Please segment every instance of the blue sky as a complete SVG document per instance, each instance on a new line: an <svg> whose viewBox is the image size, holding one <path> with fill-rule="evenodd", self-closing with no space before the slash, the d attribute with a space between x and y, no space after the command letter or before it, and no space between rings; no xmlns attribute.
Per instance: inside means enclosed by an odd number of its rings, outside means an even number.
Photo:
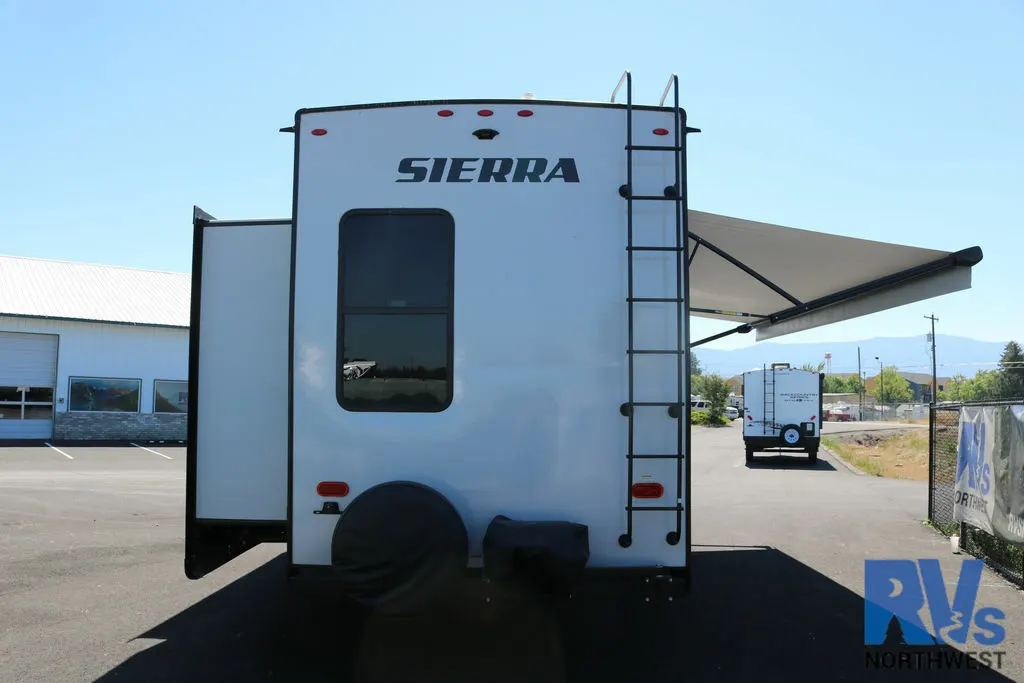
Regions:
<svg viewBox="0 0 1024 683"><path fill-rule="evenodd" d="M979 245L985 250L972 290L779 339L794 342L920 335L928 330L927 313L939 316L938 332L995 341L1024 340L1024 317L1020 313L1024 154L1021 112L1024 107L1024 5L1016 0L901 0L735 2L633 1L474 3L226 2L0 2L2 77L0 186L4 202L1 253L181 271L189 270L193 203L220 217L284 217L290 214L292 136L277 132L299 107L424 98L518 97L528 90L543 98L607 99L624 67L633 70L637 100L656 101L671 71L678 71L690 122L705 131L691 140L689 189L691 208L832 233L948 250ZM727 327L702 320L692 326L694 339ZM733 337L718 347L750 344L750 335Z"/></svg>

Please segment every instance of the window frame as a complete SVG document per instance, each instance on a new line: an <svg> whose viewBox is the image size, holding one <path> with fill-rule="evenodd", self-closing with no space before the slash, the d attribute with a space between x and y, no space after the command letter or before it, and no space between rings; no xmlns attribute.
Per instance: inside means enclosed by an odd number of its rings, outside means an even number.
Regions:
<svg viewBox="0 0 1024 683"><path fill-rule="evenodd" d="M157 409L157 396L158 398L157 385L160 383L165 383L184 384L186 388L186 394L188 394L188 380L159 379L154 379L152 388L153 392L152 414L167 415L188 415L187 404L184 411L179 412L171 411L165 411ZM187 401L192 400L189 395Z"/></svg>
<svg viewBox="0 0 1024 683"><path fill-rule="evenodd" d="M335 392L336 401L343 410L356 413L413 413L420 414L441 413L448 409L454 400L454 355L455 236L456 230L454 217L449 211L438 208L360 208L347 210L340 218L338 226L336 329ZM344 383L344 351L345 317L351 315L403 316L424 315L444 315L446 319L447 348L445 356L447 367L445 383L445 400L439 408L433 409L391 407L383 408L365 408L348 405L343 393ZM344 239L346 221L355 216L387 216L439 216L445 220L448 240L449 255L447 276L448 282L448 298L446 306L389 307L373 306L345 306L343 286L345 276L344 261L345 252Z"/></svg>
<svg viewBox="0 0 1024 683"><path fill-rule="evenodd" d="M143 382L142 378L118 377L88 376L68 376L68 389L67 412L77 414L108 414L137 415L142 414L142 390ZM95 380L126 382L136 382L138 387L137 394L137 408L133 411L82 410L72 410L72 386L76 380L82 381Z"/></svg>
<svg viewBox="0 0 1024 683"><path fill-rule="evenodd" d="M17 421L40 420L53 421L56 403L55 398L56 392L55 387L26 385L18 386L4 385L4 388L14 388L20 399L16 401L4 399L0 399L0 406L15 407L20 408L20 413ZM27 400L27 393L33 389L45 389L51 391L51 397L50 401L33 401ZM26 410L29 408L39 408L46 407L50 408L50 415L48 418L26 417ZM0 418L1 419L8 419L14 422L14 418Z"/></svg>

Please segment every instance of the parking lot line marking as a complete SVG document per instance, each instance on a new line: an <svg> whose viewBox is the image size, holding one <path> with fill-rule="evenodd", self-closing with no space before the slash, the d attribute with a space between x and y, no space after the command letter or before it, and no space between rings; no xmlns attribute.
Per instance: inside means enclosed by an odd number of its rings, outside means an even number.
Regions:
<svg viewBox="0 0 1024 683"><path fill-rule="evenodd" d="M141 449L160 456L166 459L173 459L173 458L164 454L158 452L154 450L144 447L134 443L131 443L131 445Z"/></svg>
<svg viewBox="0 0 1024 683"><path fill-rule="evenodd" d="M59 449L58 449L48 442L45 442L45 445L56 451L62 455L69 459L74 459L72 456Z"/></svg>

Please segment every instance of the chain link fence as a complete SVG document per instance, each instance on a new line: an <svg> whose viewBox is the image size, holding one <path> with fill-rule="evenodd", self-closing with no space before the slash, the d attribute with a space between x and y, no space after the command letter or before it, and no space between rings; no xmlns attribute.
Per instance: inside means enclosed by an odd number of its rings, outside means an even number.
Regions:
<svg viewBox="0 0 1024 683"><path fill-rule="evenodd" d="M960 410L962 405L1004 405L1008 403L1020 403L1024 401L1000 402L936 405L930 409L929 424L930 437L929 444L929 520L940 532L948 536L958 535L961 550L973 556L984 559L986 563L1016 584L1024 587L1024 549L1001 540L984 531L955 520L955 487L959 441Z"/></svg>
<svg viewBox="0 0 1024 683"><path fill-rule="evenodd" d="M925 403L902 402L894 403L879 403L873 400L865 401L862 405L855 395L846 395L850 397L844 397L831 401L827 399L823 402L827 414L826 419L839 420L844 417L858 421L868 421L889 422L907 424L926 424L929 419L929 404Z"/></svg>
<svg viewBox="0 0 1024 683"><path fill-rule="evenodd" d="M869 406L865 406L864 415L864 420L906 423L925 423L929 418L929 404L925 403L899 402L901 403L874 403Z"/></svg>

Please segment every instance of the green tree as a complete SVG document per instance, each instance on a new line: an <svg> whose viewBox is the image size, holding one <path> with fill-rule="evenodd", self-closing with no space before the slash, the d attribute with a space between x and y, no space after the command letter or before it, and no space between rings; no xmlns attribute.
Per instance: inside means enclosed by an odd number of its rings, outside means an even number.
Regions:
<svg viewBox="0 0 1024 683"><path fill-rule="evenodd" d="M800 366L800 369L812 372L822 373L825 367L825 362L821 361L820 363L816 364L809 363L805 363Z"/></svg>
<svg viewBox="0 0 1024 683"><path fill-rule="evenodd" d="M996 399L1000 397L1000 389L999 385L1000 373L996 370L982 370L977 372L975 376L966 386L967 391L964 400L969 401L980 401Z"/></svg>
<svg viewBox="0 0 1024 683"><path fill-rule="evenodd" d="M894 366L883 368L881 375L876 384L872 394L877 401L882 404L892 404L911 400L913 395L908 381L898 374L898 368Z"/></svg>
<svg viewBox="0 0 1024 683"><path fill-rule="evenodd" d="M846 388L846 392L851 393L860 393L863 389L863 382L857 375L851 375L845 379Z"/></svg>
<svg viewBox="0 0 1024 683"><path fill-rule="evenodd" d="M964 400L963 395L963 388L970 380L962 374L958 373L951 378L952 381L946 384L946 389L939 392L938 396L940 401L947 401L960 402Z"/></svg>
<svg viewBox="0 0 1024 683"><path fill-rule="evenodd" d="M846 378L836 375L826 375L824 379L824 392L839 394L856 392L855 388L851 392L850 385Z"/></svg>
<svg viewBox="0 0 1024 683"><path fill-rule="evenodd" d="M702 394L709 404L708 415L708 421L714 424L722 421L728 401L729 391L729 386L727 380L719 375L715 374L704 375L702 379Z"/></svg>
<svg viewBox="0 0 1024 683"><path fill-rule="evenodd" d="M1017 398L1024 398L1024 351L1016 341L1010 341L1005 347L999 363L998 391L1000 398L1012 399Z"/></svg>
<svg viewBox="0 0 1024 683"><path fill-rule="evenodd" d="M690 365L689 386L689 393L695 395L703 395L703 387L704 369L697 355L691 351L689 358Z"/></svg>
<svg viewBox="0 0 1024 683"><path fill-rule="evenodd" d="M689 359L690 361L690 376L701 376L703 373L703 367L697 355L691 351Z"/></svg>
<svg viewBox="0 0 1024 683"><path fill-rule="evenodd" d="M948 400L960 402L985 401L1000 398L1001 394L1000 380L1002 374L997 370L979 370L972 379L961 375L954 376L953 381L948 390L940 393L940 400Z"/></svg>

